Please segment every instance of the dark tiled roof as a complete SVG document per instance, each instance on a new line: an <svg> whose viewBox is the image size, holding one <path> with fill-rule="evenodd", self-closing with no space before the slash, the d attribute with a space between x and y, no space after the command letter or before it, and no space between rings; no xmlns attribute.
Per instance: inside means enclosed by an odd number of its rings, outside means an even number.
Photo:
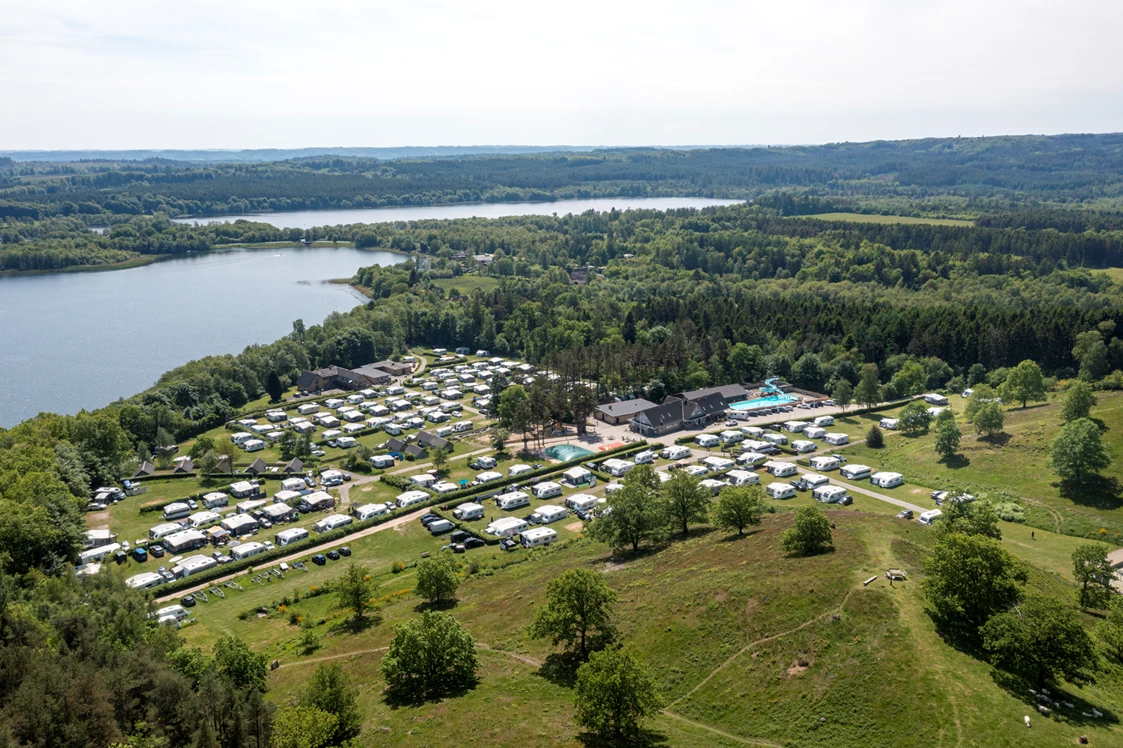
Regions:
<svg viewBox="0 0 1123 748"><path fill-rule="evenodd" d="M636 418L645 422L654 428L659 428L668 423L681 423L683 416L683 402L676 398L668 397L663 404L651 407L638 414Z"/></svg>
<svg viewBox="0 0 1123 748"><path fill-rule="evenodd" d="M149 461L145 460L141 464L132 476L136 477L144 475L153 475L156 470L155 466Z"/></svg>
<svg viewBox="0 0 1123 748"><path fill-rule="evenodd" d="M189 457L178 462L172 472L175 473L188 473L193 472L193 460Z"/></svg>
<svg viewBox="0 0 1123 748"><path fill-rule="evenodd" d="M609 403L598 406L597 410L610 416L615 417L628 417L653 407L657 407L656 404L641 398Z"/></svg>
<svg viewBox="0 0 1123 748"><path fill-rule="evenodd" d="M689 402L694 405L705 415L711 415L723 412L726 407L726 401L720 392L713 392L696 398L692 398Z"/></svg>
<svg viewBox="0 0 1123 748"><path fill-rule="evenodd" d="M354 373L362 377L366 377L377 382L388 381L393 375L374 364L368 364L354 370Z"/></svg>
<svg viewBox="0 0 1123 748"><path fill-rule="evenodd" d="M413 456L416 458L427 457L428 453L423 449L416 445L412 444L405 447L405 453Z"/></svg>
<svg viewBox="0 0 1123 748"><path fill-rule="evenodd" d="M406 445L406 441L396 438L392 438L386 442L386 447L389 451L398 452L402 452Z"/></svg>
<svg viewBox="0 0 1123 748"><path fill-rule="evenodd" d="M680 397L689 400L699 400L713 394L718 394L727 401L739 398L744 398L748 394L744 387L739 384L728 384L720 386L705 388L687 392L681 393Z"/></svg>
<svg viewBox="0 0 1123 748"><path fill-rule="evenodd" d="M425 431L421 431L418 435L417 440L418 444L427 447L435 449L443 449L447 450L451 448L451 443L447 440Z"/></svg>
<svg viewBox="0 0 1123 748"><path fill-rule="evenodd" d="M262 458L258 458L247 468L246 472L251 472L257 474L267 471L267 463Z"/></svg>
<svg viewBox="0 0 1123 748"><path fill-rule="evenodd" d="M283 471L287 473L297 473L302 471L303 467L303 462L299 458L295 458L284 466Z"/></svg>

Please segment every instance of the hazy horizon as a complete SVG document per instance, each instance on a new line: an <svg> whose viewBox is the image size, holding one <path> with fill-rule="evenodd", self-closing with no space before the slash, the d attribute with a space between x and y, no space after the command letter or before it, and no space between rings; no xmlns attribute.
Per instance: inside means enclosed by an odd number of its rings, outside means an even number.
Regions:
<svg viewBox="0 0 1123 748"><path fill-rule="evenodd" d="M202 0L189 6L160 6L133 0L46 0L8 6L0 20L0 65L10 71L4 96L10 116L0 121L0 150L81 150L298 148L305 143L359 143L396 148L402 143L586 143L609 147L655 144L807 144L949 136L1123 131L1123 69L1114 58L1116 29L1123 27L1123 4L1094 0L1057 4L1044 2L941 0L904 4L888 0L803 0L791 3L704 1L687 7L665 0L636 5L575 0L561 7L486 0L468 6L452 2L387 3L344 0L312 6L294 2Z"/></svg>

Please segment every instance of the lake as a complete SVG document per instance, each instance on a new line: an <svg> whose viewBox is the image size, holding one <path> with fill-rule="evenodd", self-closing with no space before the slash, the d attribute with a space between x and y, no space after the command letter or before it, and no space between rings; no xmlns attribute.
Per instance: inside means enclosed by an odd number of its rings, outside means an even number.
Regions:
<svg viewBox="0 0 1123 748"><path fill-rule="evenodd" d="M740 203L745 201L699 197L672 197L638 198L619 197L540 202L502 203L473 203L449 205L295 211L289 212L210 216L175 219L179 223L206 223L215 221L232 222L240 219L266 223L281 228L298 228L305 229L317 226L423 220L427 219L490 218L529 215L582 213L588 210L600 211L638 209L665 210L677 208L699 208Z"/></svg>
<svg viewBox="0 0 1123 748"><path fill-rule="evenodd" d="M0 427L9 427L42 411L69 413L96 408L147 389L166 371L203 356L239 352L250 344L271 342L291 331L291 321L300 318L308 325L319 324L329 313L348 310L362 300L351 288L323 281L350 277L362 266L403 262L403 255L346 248L253 249L241 249L181 257L127 270L0 277L0 376L5 383L0 396ZM204 218L208 221L247 218L283 227L307 227L350 223L583 212L634 208L665 209L729 204L737 201L702 198L609 198L538 203L470 204L397 208L311 211Z"/></svg>
<svg viewBox="0 0 1123 748"><path fill-rule="evenodd" d="M291 248L222 251L164 261L125 270L26 276L0 277L0 376L5 383L0 398L0 426L9 427L42 411L70 413L103 406L119 398L131 396L151 386L165 371L206 355L241 352L249 344L270 342L292 331L292 321L300 317L309 325L321 323L329 313L351 309L363 298L347 285L323 283L330 279L351 277L360 266L393 264L405 260L404 254L346 248Z"/></svg>

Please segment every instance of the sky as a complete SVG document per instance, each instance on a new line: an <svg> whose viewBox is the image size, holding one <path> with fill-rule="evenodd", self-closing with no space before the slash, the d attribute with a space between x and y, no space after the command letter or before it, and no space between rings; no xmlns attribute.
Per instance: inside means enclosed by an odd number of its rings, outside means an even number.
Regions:
<svg viewBox="0 0 1123 748"><path fill-rule="evenodd" d="M0 149L281 148L321 146L794 144L936 136L1123 131L1123 69L1117 53L1123 6L1119 0L720 0L617 2L613 0L479 0L448 2L417 0L190 0L0 0L0 69L3 73Z"/></svg>

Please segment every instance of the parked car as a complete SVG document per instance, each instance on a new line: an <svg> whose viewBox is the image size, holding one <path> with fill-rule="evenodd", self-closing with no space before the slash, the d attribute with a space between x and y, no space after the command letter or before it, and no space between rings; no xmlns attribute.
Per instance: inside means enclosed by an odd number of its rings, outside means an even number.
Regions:
<svg viewBox="0 0 1123 748"><path fill-rule="evenodd" d="M331 560L340 560L341 556L336 550L331 550L326 553L327 558Z"/></svg>
<svg viewBox="0 0 1123 748"><path fill-rule="evenodd" d="M463 530L459 530L452 533L449 538L451 543L459 543L464 541L469 537L471 537L470 533Z"/></svg>
<svg viewBox="0 0 1123 748"><path fill-rule="evenodd" d="M853 504L853 498L848 494L846 494L836 503L840 505L844 505L845 506Z"/></svg>
<svg viewBox="0 0 1123 748"><path fill-rule="evenodd" d="M311 451L311 455L315 457L324 457L326 453L322 450L318 449Z"/></svg>
<svg viewBox="0 0 1123 748"><path fill-rule="evenodd" d="M806 491L810 488L807 482L802 478L797 478L792 480L788 483L799 491Z"/></svg>
<svg viewBox="0 0 1123 748"><path fill-rule="evenodd" d="M187 595L180 599L180 603L184 608L192 607L196 605L196 598L192 595Z"/></svg>
<svg viewBox="0 0 1123 748"><path fill-rule="evenodd" d="M348 546L344 546L339 549L339 554L345 557L350 557L352 554L351 550Z"/></svg>
<svg viewBox="0 0 1123 748"><path fill-rule="evenodd" d="M427 529L431 524L442 519L440 516L432 513L427 513L421 516L420 521Z"/></svg>
<svg viewBox="0 0 1123 748"><path fill-rule="evenodd" d="M503 551L512 551L519 548L520 544L512 538L506 538L500 541L500 549Z"/></svg>
<svg viewBox="0 0 1123 748"><path fill-rule="evenodd" d="M316 564L321 566L325 565L327 561L326 557L322 554L316 554L311 557L311 561Z"/></svg>
<svg viewBox="0 0 1123 748"><path fill-rule="evenodd" d="M465 549L468 549L487 546L486 545L485 541L479 538L473 537L469 537L464 540L463 545Z"/></svg>
<svg viewBox="0 0 1123 748"><path fill-rule="evenodd" d="M165 550L162 545L153 545L148 548L148 551L151 556L155 558L162 558L165 554Z"/></svg>
<svg viewBox="0 0 1123 748"><path fill-rule="evenodd" d="M188 499L186 503L187 503L191 510L198 510L198 503L193 499Z"/></svg>
<svg viewBox="0 0 1123 748"><path fill-rule="evenodd" d="M897 516L898 519L911 520L914 516L913 510L905 509L898 513Z"/></svg>

